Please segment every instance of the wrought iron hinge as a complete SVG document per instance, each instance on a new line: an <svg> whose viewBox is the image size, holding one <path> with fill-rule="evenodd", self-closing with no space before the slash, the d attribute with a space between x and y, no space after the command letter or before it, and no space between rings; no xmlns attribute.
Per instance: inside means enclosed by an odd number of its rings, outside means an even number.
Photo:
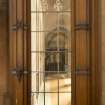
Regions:
<svg viewBox="0 0 105 105"><path fill-rule="evenodd" d="M21 69L17 68L15 69L14 69L10 71L12 75L16 76L19 82L20 80L21 82L21 79L23 75L27 75L28 73L28 71L26 70Z"/></svg>
<svg viewBox="0 0 105 105"><path fill-rule="evenodd" d="M89 69L76 69L75 72L76 76L77 75L89 76L91 74Z"/></svg>
<svg viewBox="0 0 105 105"><path fill-rule="evenodd" d="M84 22L84 23L81 22L75 25L75 30L89 30L90 29L89 24Z"/></svg>
<svg viewBox="0 0 105 105"><path fill-rule="evenodd" d="M28 28L28 24L26 24L22 21L17 20L16 24L12 25L12 30L14 31L18 31L19 29L23 30L27 30Z"/></svg>

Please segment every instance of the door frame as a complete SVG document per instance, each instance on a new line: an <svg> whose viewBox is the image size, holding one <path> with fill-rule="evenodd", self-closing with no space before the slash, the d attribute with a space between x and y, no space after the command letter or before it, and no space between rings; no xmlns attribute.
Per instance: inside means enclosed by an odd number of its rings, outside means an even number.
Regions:
<svg viewBox="0 0 105 105"><path fill-rule="evenodd" d="M91 31L91 51L90 49L91 55L90 54L91 60L91 68L90 68L92 71L92 76L90 81L92 81L91 83L91 87L90 87L92 91L91 93L91 97L90 100L91 98L90 102L91 100L91 105L102 105L101 98L102 100L102 94L101 96L102 91L102 87L101 72L102 72L101 65L101 1L97 0L89 0L91 1L90 6L90 14L91 20L90 18L91 23L90 21ZM30 62L31 56L30 50L31 44L31 40L30 36L31 30L30 27L27 32L28 38L28 51L27 55L28 63L28 69L30 72L31 68L31 60ZM30 76L30 74L28 77L28 91L30 95L31 84ZM31 4L30 5L30 0L27 0L27 14L31 13L30 12L30 8ZM27 22L30 26L31 20L31 18L28 14L27 16ZM32 99L28 98L28 105L30 105L31 100ZM75 89L74 84L76 83L74 83L72 88L74 88ZM76 91L74 90L73 90L74 93ZM75 97L74 95L73 97ZM74 105L74 103L72 104Z"/></svg>
<svg viewBox="0 0 105 105"><path fill-rule="evenodd" d="M92 0L92 3L89 5L91 5L91 9L92 11L90 12L91 14L90 13L91 17L91 28L92 26L91 31L91 59L92 57L91 62L92 76L91 81L92 79L92 85L91 90L92 88L92 94L91 92L92 97L91 99L92 105L102 105L102 78L101 80L102 76L102 72L101 63L102 65L101 58L102 53L101 50L102 52L101 45L102 47L101 40L101 34L102 36L101 29L101 0L100 1L98 0Z"/></svg>

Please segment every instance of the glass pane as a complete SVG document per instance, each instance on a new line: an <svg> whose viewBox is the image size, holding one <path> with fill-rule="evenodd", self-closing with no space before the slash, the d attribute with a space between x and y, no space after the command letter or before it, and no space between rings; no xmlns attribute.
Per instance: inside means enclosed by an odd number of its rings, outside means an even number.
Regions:
<svg viewBox="0 0 105 105"><path fill-rule="evenodd" d="M39 11L41 12L46 10L46 12L56 12L58 10L58 8L60 8L60 11L65 11L65 12L68 11L68 12L71 11L71 0L66 0L66 2L64 0L33 0L31 1L31 10L35 12L35 11L38 11L39 12ZM47 9L47 10L46 9Z"/></svg>
<svg viewBox="0 0 105 105"><path fill-rule="evenodd" d="M71 11L71 0L30 0L32 1L31 6L31 51L31 63L31 73L32 77L31 81L32 83L31 97L32 105L71 105L71 51Z"/></svg>
<svg viewBox="0 0 105 105"><path fill-rule="evenodd" d="M54 31L52 30L56 30L54 29L57 28L57 13L48 13L43 17L45 17L44 22L44 30L46 30L50 32L50 33ZM53 18L52 19L52 20L49 19Z"/></svg>
<svg viewBox="0 0 105 105"><path fill-rule="evenodd" d="M71 93L59 93L59 105L71 105Z"/></svg>
<svg viewBox="0 0 105 105"><path fill-rule="evenodd" d="M71 14L69 13L63 13L60 15L60 19L62 20L59 20L63 22L60 22L60 25L64 24L62 25L66 27L62 27L62 31L63 29L66 33L70 33L71 29Z"/></svg>
<svg viewBox="0 0 105 105"><path fill-rule="evenodd" d="M44 28L43 19L43 14L42 13L38 13L38 16L37 13L32 13L31 16L31 30L33 31L37 31L37 32L45 30L42 28ZM35 21L36 20L38 21Z"/></svg>

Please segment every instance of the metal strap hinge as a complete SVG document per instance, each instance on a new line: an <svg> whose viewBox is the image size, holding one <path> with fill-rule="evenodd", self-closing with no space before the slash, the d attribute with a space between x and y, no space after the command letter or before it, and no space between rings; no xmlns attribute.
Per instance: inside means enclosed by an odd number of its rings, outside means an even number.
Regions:
<svg viewBox="0 0 105 105"><path fill-rule="evenodd" d="M85 23L81 22L75 25L75 30L89 30L89 24L84 22Z"/></svg>
<svg viewBox="0 0 105 105"><path fill-rule="evenodd" d="M16 76L19 81L20 81L22 76L25 75L27 75L29 72L26 70L21 69L17 68L15 69L13 69L9 72L13 75Z"/></svg>
<svg viewBox="0 0 105 105"><path fill-rule="evenodd" d="M83 76L87 75L90 75L91 74L89 69L77 69L75 72L76 75L85 75Z"/></svg>
<svg viewBox="0 0 105 105"><path fill-rule="evenodd" d="M24 22L22 21L17 20L16 24L12 25L12 30L14 31L18 31L19 29L26 30L28 29L28 24L24 24Z"/></svg>

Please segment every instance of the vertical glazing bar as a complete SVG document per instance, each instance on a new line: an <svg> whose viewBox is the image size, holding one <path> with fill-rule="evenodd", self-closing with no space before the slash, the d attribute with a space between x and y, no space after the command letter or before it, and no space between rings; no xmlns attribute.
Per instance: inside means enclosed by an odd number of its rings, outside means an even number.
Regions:
<svg viewBox="0 0 105 105"><path fill-rule="evenodd" d="M45 96L46 94L45 93L46 89L45 88L46 88L45 83L46 69L44 67L45 71L44 69L44 105L46 105L46 101L45 103L46 97ZM46 13L43 13L44 18L44 22L43 22L45 26L46 22ZM46 44L45 40L46 42L46 30L44 33L44 37L45 39L44 44ZM46 47L44 47L44 52L47 52L46 51ZM46 29L44 25L44 31ZM45 60L47 58L43 59ZM45 57L45 55L43 56ZM46 54L47 53L45 53L45 54ZM45 61L45 62L46 62L47 61Z"/></svg>
<svg viewBox="0 0 105 105"><path fill-rule="evenodd" d="M40 15L39 10L40 12L39 7L40 3L39 2L41 1L38 0L37 3L37 14L38 12L37 17L37 22L38 22L37 26L38 34L37 33L38 37L37 35L38 39L38 46L37 44L38 48L38 62L37 60L38 64L38 91L40 91L40 65L41 67L40 62L40 28L39 30L40 26Z"/></svg>
<svg viewBox="0 0 105 105"><path fill-rule="evenodd" d="M59 6L63 6L59 4L61 4L61 1L59 0L57 0L55 6L57 13L57 57L58 65L57 63L58 69L58 81L57 79L58 83L58 105L59 105L59 79L60 69L59 65L60 67L60 58L59 60L60 54L60 44L59 46L60 42L59 43L60 39L60 28L59 30L60 26L60 13L59 12L61 11L61 7Z"/></svg>
<svg viewBox="0 0 105 105"><path fill-rule="evenodd" d="M45 101L46 99L45 94L46 96L45 91L46 91L45 86L45 72L44 74L44 105L46 105L46 101Z"/></svg>
<svg viewBox="0 0 105 105"><path fill-rule="evenodd" d="M41 65L41 40L43 39L41 38L41 32L40 32L41 31L41 25L43 25L41 24L41 18L40 17L41 17L41 13L39 14L40 21L39 21L39 70L41 72L42 65ZM39 90L40 90L40 86L41 86L41 78L40 78L41 77L41 73L39 73ZM40 3L40 2L39 2ZM39 5L40 5L40 4ZM40 11L40 10L39 10Z"/></svg>
<svg viewBox="0 0 105 105"><path fill-rule="evenodd" d="M59 105L59 76L58 78L58 105Z"/></svg>
<svg viewBox="0 0 105 105"><path fill-rule="evenodd" d="M69 75L71 75L70 71L71 73L71 13L72 11L71 10L71 8L70 8L70 9L71 12L70 12L69 11L70 17L69 16L70 20L70 24L69 22L70 25L69 30L70 28L70 33L68 33L68 36L67 43L68 41L67 45L68 43L67 48L68 49L67 52L68 59L67 64L67 69L69 73ZM70 6L71 7L71 1L72 0L70 0L69 4L70 2ZM71 79L71 76L70 77Z"/></svg>
<svg viewBox="0 0 105 105"><path fill-rule="evenodd" d="M39 14L38 12L37 19L38 24L36 25L38 25L37 29L38 31L37 35L38 39L38 46L37 44L38 48L37 51L38 49L38 62L37 60L38 64L38 90L39 92L40 80L39 78L40 74L40 50L39 46L40 42L40 37L39 32L40 34L39 29ZM38 4L37 4L38 6L40 5ZM38 9L38 11L39 11L39 10Z"/></svg>
<svg viewBox="0 0 105 105"><path fill-rule="evenodd" d="M57 55L58 67L58 75L59 73L59 53L60 49L59 44L59 35L60 31L59 26L60 28L59 18L60 18L59 14L59 10L57 10ZM59 8L58 6L57 8ZM56 5L57 5L57 4L56 3Z"/></svg>
<svg viewBox="0 0 105 105"><path fill-rule="evenodd" d="M44 40L45 38L44 42L45 46L44 44L44 60L46 59L45 56L46 52L45 54L46 50L46 47L45 49L46 41L45 43L46 39L46 26L45 28L46 24L45 26L46 22L46 12L48 8L48 5L46 0L42 0L42 11L44 11L43 16L44 20L43 25L44 23L44 32L45 30L44 35ZM45 79L46 81L45 75L46 77L46 68L43 72L44 76L43 74L44 78L44 105L46 105L46 88L45 81L46 83ZM44 67L45 69L45 64ZM43 61L45 62L47 61Z"/></svg>
<svg viewBox="0 0 105 105"><path fill-rule="evenodd" d="M38 69L38 53L36 53L36 72L37 70L36 75L36 91L39 92L38 89L38 72L39 74ZM36 21L35 19L36 23L36 29L35 29L37 32L38 23L37 18L38 13L37 10L37 5L38 1L36 0ZM35 33L36 37L36 52L38 49L38 36L36 31L36 35ZM36 97L37 99L38 97L38 93L35 94L37 94Z"/></svg>
<svg viewBox="0 0 105 105"><path fill-rule="evenodd" d="M38 56L37 54L38 58L38 61L37 59L38 65L38 91L39 93L40 80L39 81L40 72L40 68L39 70L40 66L40 62L39 64L40 60L40 57L39 59L40 55L39 48L40 41L39 36L40 38L39 33L39 15L40 15L38 11L39 11L39 1L37 1L37 31L38 29L37 35L38 41L37 39L38 43L38 46L37 44L38 50L37 48L38 52Z"/></svg>
<svg viewBox="0 0 105 105"><path fill-rule="evenodd" d="M45 91L46 91L45 88L46 87L45 84L45 80L46 70L44 68L43 74L43 78L44 82L43 80L44 84L44 105L46 104L45 99L46 101L46 97L45 94L46 96ZM46 15L47 14L43 13L44 19L43 25L44 24L45 26L45 21L46 17L45 19ZM42 5L42 12L44 8L43 5L42 3ZM46 35L45 31L44 34L45 35ZM44 2L44 1L43 0L43 2ZM44 28L45 30L45 27ZM45 43L44 42L44 44L45 44ZM44 48L44 50L45 50L45 49Z"/></svg>
<svg viewBox="0 0 105 105"><path fill-rule="evenodd" d="M35 76L36 79L36 90L35 88L36 92L39 92L38 91L38 65L37 61L38 57L37 59L37 52L35 55L36 57L36 61L35 59L36 63L35 61L36 65L36 71L35 69L36 73L36 76L35 74L36 77ZM36 13L35 18L36 19L35 22L36 26L35 24L36 28L35 26L35 31L37 31L37 0L36 0L35 4L36 2L35 7L36 7L35 10L36 12L35 15ZM35 32L35 38L36 36L35 40L36 38L35 46L36 46L35 50L37 51L37 32ZM36 94L36 102L38 98L38 93L37 93Z"/></svg>

